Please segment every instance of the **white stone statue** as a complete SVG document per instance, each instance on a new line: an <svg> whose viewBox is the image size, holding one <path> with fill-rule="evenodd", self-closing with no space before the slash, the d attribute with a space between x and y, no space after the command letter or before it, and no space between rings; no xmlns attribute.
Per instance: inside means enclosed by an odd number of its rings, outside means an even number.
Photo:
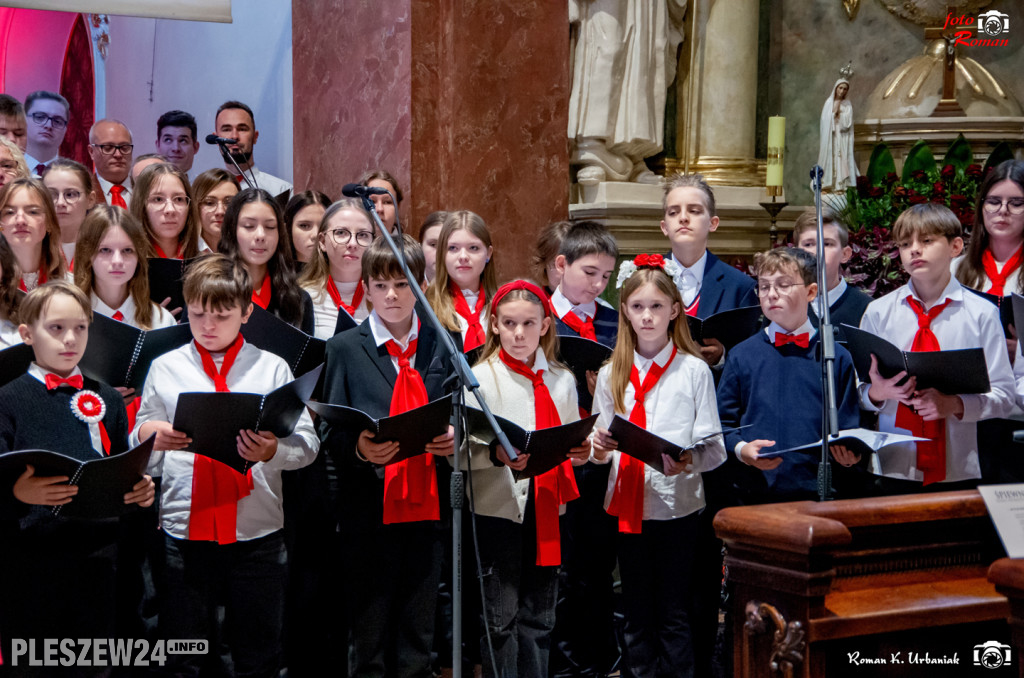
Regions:
<svg viewBox="0 0 1024 678"><path fill-rule="evenodd" d="M589 186L604 181L631 181L654 182L658 180L645 166L643 159L658 153L663 149L664 115L667 88L675 76L678 47L683 39L682 26L686 10L686 0L569 0L570 22L578 25L569 108L568 137L574 141L572 163L579 166L576 180Z"/></svg>
<svg viewBox="0 0 1024 678"><path fill-rule="evenodd" d="M848 75L843 75L834 85L828 98L823 106L820 121L820 141L818 163L823 169L822 190L841 193L848 187L855 185L858 174L854 154L853 109L848 97L850 84Z"/></svg>

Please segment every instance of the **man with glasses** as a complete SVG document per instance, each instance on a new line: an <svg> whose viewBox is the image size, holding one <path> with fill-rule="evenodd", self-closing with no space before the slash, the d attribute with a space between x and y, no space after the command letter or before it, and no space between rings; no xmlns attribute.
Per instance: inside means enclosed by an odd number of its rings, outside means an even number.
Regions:
<svg viewBox="0 0 1024 678"><path fill-rule="evenodd" d="M68 101L58 93L41 90L29 94L25 102L26 117L28 121L25 160L34 177L40 177L49 163L56 159L67 129L70 109Z"/></svg>
<svg viewBox="0 0 1024 678"><path fill-rule="evenodd" d="M127 209L131 194L131 189L127 181L132 165L132 157L133 145L131 132L124 123L111 119L104 119L95 123L90 131L89 137L90 143L89 152L95 167L94 193L97 203L108 204Z"/></svg>

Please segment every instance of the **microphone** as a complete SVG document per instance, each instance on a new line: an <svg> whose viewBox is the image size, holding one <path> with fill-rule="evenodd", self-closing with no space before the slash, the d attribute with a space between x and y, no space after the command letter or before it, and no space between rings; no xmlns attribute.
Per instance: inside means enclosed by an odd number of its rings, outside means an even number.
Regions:
<svg viewBox="0 0 1024 678"><path fill-rule="evenodd" d="M239 139L234 139L221 137L214 134L208 134L205 139L206 143L212 145L224 144L233 145L238 143Z"/></svg>
<svg viewBox="0 0 1024 678"><path fill-rule="evenodd" d="M342 194L347 197L363 197L373 195L386 195L390 193L387 189L378 187L369 187L355 183L345 184L342 190Z"/></svg>

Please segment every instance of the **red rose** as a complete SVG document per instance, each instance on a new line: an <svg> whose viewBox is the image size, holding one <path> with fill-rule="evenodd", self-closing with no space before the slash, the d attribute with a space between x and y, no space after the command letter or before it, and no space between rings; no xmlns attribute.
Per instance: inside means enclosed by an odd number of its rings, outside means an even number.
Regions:
<svg viewBox="0 0 1024 678"><path fill-rule="evenodd" d="M927 181L928 178L926 172L922 170L917 170L911 173L912 179L919 181Z"/></svg>
<svg viewBox="0 0 1024 678"><path fill-rule="evenodd" d="M868 189L868 197L873 198L878 198L883 197L884 193L884 189L877 187L872 187Z"/></svg>
<svg viewBox="0 0 1024 678"><path fill-rule="evenodd" d="M967 176L972 178L977 179L981 178L982 174L982 169L980 165L976 164L971 164L966 168L965 172Z"/></svg>
<svg viewBox="0 0 1024 678"><path fill-rule="evenodd" d="M933 191L940 195L946 191L942 182L935 182L933 185Z"/></svg>
<svg viewBox="0 0 1024 678"><path fill-rule="evenodd" d="M909 203L913 205L924 203L928 201L927 198L919 194L909 196Z"/></svg>
<svg viewBox="0 0 1024 678"><path fill-rule="evenodd" d="M633 263L638 267L651 267L664 268L664 259L662 255L658 254L641 254L636 257Z"/></svg>
<svg viewBox="0 0 1024 678"><path fill-rule="evenodd" d="M885 177L884 181L887 185L891 185L895 183L899 179L898 175L894 172L888 172Z"/></svg>
<svg viewBox="0 0 1024 678"><path fill-rule="evenodd" d="M940 175L941 174L942 179L949 180L954 179L956 172L955 168L952 165L948 164L942 168Z"/></svg>

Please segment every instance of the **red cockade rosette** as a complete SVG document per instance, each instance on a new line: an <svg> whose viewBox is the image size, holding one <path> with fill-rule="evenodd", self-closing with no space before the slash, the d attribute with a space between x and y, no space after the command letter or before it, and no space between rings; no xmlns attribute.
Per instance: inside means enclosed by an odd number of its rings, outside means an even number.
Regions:
<svg viewBox="0 0 1024 678"><path fill-rule="evenodd" d="M101 443L104 453L110 454L110 440L105 427L102 421L106 414L106 404L98 394L90 390L80 390L73 395L70 402L70 408L74 416L87 425L97 424L99 429Z"/></svg>

